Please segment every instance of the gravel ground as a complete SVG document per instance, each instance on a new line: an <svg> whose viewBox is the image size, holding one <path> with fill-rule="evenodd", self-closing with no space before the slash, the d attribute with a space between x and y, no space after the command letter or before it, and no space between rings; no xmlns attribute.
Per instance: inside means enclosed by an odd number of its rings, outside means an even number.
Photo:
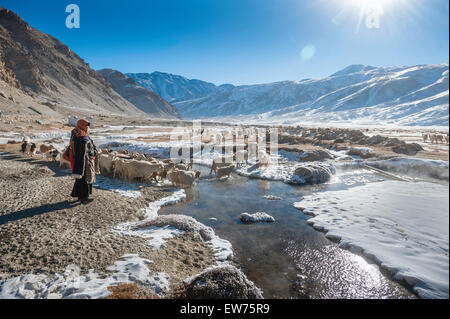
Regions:
<svg viewBox="0 0 450 319"><path fill-rule="evenodd" d="M56 164L43 161L38 155L34 158L27 158L15 151L8 150L8 153L0 153L0 281L17 276L32 273L50 274L64 271L69 264L78 264L83 272L92 269L99 272L104 271L124 254L133 253L154 261L149 267L153 271L164 271L170 275L172 286L179 284L184 278L198 273L207 267L216 264L211 248L201 241L195 240L190 233L168 240L165 249L155 251L145 245L146 239L122 236L110 231L113 226L128 221L137 221L143 218L141 210L150 202L170 195L173 189L165 189L149 186L141 189L142 196L137 198L128 198L113 192L94 188L93 195L94 201L86 205L75 203L69 195L74 183L67 171L59 169Z"/></svg>

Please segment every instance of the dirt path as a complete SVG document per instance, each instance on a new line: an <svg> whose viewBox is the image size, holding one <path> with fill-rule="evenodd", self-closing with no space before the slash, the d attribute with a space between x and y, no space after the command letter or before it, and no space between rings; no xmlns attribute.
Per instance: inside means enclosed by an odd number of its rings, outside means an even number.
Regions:
<svg viewBox="0 0 450 319"><path fill-rule="evenodd" d="M0 153L0 281L17 276L32 273L50 274L63 271L70 264L77 264L83 273L91 268L101 273L124 254L133 253L154 261L149 267L151 271L162 271L170 274L172 286L176 286L180 281L191 275L198 273L215 262L211 248L202 242L194 240L189 233L169 240L165 249L155 251L145 245L146 239L122 236L111 232L111 227L127 221L137 221L143 218L142 208L146 207L149 201L153 201L170 195L173 189L162 189L150 186L141 189L142 196L137 198L129 198L110 191L93 188L94 201L86 205L71 203L73 199L69 196L73 183L67 171L59 169L56 164L44 161L39 158L23 158L18 152Z"/></svg>

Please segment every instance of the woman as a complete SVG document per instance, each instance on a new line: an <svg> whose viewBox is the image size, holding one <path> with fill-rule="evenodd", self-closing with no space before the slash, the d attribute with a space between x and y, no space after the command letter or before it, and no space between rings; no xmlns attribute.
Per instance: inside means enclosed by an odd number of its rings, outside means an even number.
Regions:
<svg viewBox="0 0 450 319"><path fill-rule="evenodd" d="M86 204L92 201L89 197L92 193L92 185L95 180L95 167L94 160L97 154L97 150L92 140L89 136L89 130L90 122L84 119L80 119L77 123L76 128L72 130L69 150L71 153L70 160L71 158L72 177L76 180L71 195L73 197L77 197L82 204Z"/></svg>

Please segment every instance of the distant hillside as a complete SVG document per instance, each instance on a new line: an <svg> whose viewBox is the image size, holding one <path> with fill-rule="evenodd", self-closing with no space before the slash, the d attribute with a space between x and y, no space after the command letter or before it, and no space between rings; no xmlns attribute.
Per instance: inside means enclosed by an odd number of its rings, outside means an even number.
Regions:
<svg viewBox="0 0 450 319"><path fill-rule="evenodd" d="M396 67L376 67L360 65L352 65L324 79L295 81L287 81L256 85L237 86L227 90L219 91L205 97L173 103L184 116L190 118L225 117L239 117L251 119L260 118L276 122L293 123L301 121L310 122L345 121L378 124L389 123L405 125L434 125L447 126L449 122L449 68L448 64Z"/></svg>
<svg viewBox="0 0 450 319"><path fill-rule="evenodd" d="M213 94L224 89L228 89L234 87L232 84L225 84L217 87L215 84L195 79L188 79L182 76L159 72L154 72L152 73L126 73L125 76L132 78L140 85L157 93L165 99L170 102L193 99Z"/></svg>
<svg viewBox="0 0 450 319"><path fill-rule="evenodd" d="M170 118L181 118L180 114L176 108L154 92L139 85L131 78L129 78L120 72L112 69L103 69L98 71L104 78L110 82L114 90L131 103L146 113L153 117Z"/></svg>
<svg viewBox="0 0 450 319"><path fill-rule="evenodd" d="M8 98L0 97L0 107L5 108L17 108L29 111L27 105L33 98L33 112L53 114L69 114L73 113L84 114L108 114L137 115L146 116L143 112L115 92L108 81L107 81L65 45L55 38L31 27L12 11L0 7L0 88Z"/></svg>

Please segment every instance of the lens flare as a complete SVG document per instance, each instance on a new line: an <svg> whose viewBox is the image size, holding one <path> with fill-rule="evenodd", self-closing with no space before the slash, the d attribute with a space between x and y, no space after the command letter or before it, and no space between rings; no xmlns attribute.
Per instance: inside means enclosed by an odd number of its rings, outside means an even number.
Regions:
<svg viewBox="0 0 450 319"><path fill-rule="evenodd" d="M315 46L311 44L309 44L304 47L303 48L301 52L301 56L303 60L308 60L312 58L315 54Z"/></svg>

